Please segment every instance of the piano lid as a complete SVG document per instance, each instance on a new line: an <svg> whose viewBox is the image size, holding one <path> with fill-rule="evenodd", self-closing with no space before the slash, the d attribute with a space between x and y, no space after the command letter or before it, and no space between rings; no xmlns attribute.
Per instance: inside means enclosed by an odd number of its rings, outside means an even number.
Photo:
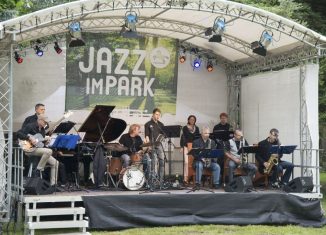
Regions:
<svg viewBox="0 0 326 235"><path fill-rule="evenodd" d="M111 113L116 106L100 105L96 105L92 111L84 122L81 126L78 131L81 132L86 132L84 139L84 141L95 142L99 141L102 132L105 129L103 136L104 142L109 142L114 140L122 134L125 129L127 125L124 120L110 117ZM106 129L104 128L108 122Z"/></svg>

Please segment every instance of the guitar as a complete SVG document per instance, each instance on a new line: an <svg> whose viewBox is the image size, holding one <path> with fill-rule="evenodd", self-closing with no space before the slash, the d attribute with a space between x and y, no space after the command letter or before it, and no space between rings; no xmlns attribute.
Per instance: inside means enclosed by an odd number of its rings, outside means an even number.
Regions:
<svg viewBox="0 0 326 235"><path fill-rule="evenodd" d="M34 144L29 140L19 140L19 145L22 149L24 152L28 153L32 152L37 148L41 148L45 146L45 144L44 142L49 140L49 138L45 138L39 133L38 133L34 135L28 135L33 139ZM65 119L66 119L72 115L74 113L71 111L69 111L65 113L62 118L59 119L47 133L49 135L53 134L52 133L59 124Z"/></svg>

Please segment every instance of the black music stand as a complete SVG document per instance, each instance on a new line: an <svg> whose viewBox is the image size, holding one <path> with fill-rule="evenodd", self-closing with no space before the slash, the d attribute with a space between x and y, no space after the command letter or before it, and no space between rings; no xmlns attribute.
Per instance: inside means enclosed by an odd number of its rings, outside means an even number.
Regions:
<svg viewBox="0 0 326 235"><path fill-rule="evenodd" d="M171 177L171 170L172 158L171 154L172 148L171 144L172 145L175 147L175 145L171 142L171 138L179 138L181 133L182 126L180 125L172 125L168 126L164 126L162 129L162 130L164 133L166 138L168 138L168 152L169 170L169 177Z"/></svg>
<svg viewBox="0 0 326 235"><path fill-rule="evenodd" d="M74 122L68 121L66 122L62 122L57 126L56 127L53 131L52 133L55 133L66 134L74 127L76 123Z"/></svg>
<svg viewBox="0 0 326 235"><path fill-rule="evenodd" d="M296 149L297 145L273 145L270 149L270 154L276 154L280 155L287 154L292 154L295 149Z"/></svg>
<svg viewBox="0 0 326 235"><path fill-rule="evenodd" d="M214 137L211 139L217 139L223 141L227 141L232 138L233 138L234 132L234 131L217 130L210 134L210 137Z"/></svg>
<svg viewBox="0 0 326 235"><path fill-rule="evenodd" d="M245 154L246 156L246 161L248 165L248 155L249 153L256 154L258 151L258 146L244 146L240 148L237 153L243 157ZM242 166L242 161L241 164Z"/></svg>
<svg viewBox="0 0 326 235"><path fill-rule="evenodd" d="M194 156L194 160L197 161L201 161L203 157L204 158L219 158L224 156L224 150L222 149L206 149L194 148L187 154ZM200 190L202 190L213 193L215 191L200 187L199 188L195 186L190 190L186 193L193 192Z"/></svg>

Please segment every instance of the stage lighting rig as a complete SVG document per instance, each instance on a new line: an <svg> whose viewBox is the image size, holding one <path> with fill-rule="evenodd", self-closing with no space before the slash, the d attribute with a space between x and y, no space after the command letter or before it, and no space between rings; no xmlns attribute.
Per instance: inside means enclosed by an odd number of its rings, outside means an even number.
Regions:
<svg viewBox="0 0 326 235"><path fill-rule="evenodd" d="M181 47L179 53L179 61L180 63L184 63L186 60L186 56L185 52L186 54L186 49L183 47Z"/></svg>
<svg viewBox="0 0 326 235"><path fill-rule="evenodd" d="M259 41L255 41L251 43L251 49L254 51L252 52L262 56L266 56L267 52L267 47L272 43L273 39L273 33L272 31L264 30L262 33L262 34Z"/></svg>
<svg viewBox="0 0 326 235"><path fill-rule="evenodd" d="M125 17L125 26L130 30L128 31L136 32L136 25L138 21L138 17L136 12L134 11L128 11L130 12L126 12Z"/></svg>
<svg viewBox="0 0 326 235"><path fill-rule="evenodd" d="M21 64L23 62L23 58L21 57L17 51L15 51L14 54L14 58L18 64Z"/></svg>
<svg viewBox="0 0 326 235"><path fill-rule="evenodd" d="M207 28L205 32L205 36L209 36L213 34L213 35L209 40L209 42L221 42L222 40L222 35L224 34L225 30L225 18L221 17L217 17L214 22L213 27L209 28Z"/></svg>
<svg viewBox="0 0 326 235"><path fill-rule="evenodd" d="M57 54L61 54L62 52L62 50L58 44L58 42L54 42L54 50L55 50Z"/></svg>
<svg viewBox="0 0 326 235"><path fill-rule="evenodd" d="M206 67L208 72L212 72L213 70L213 65L212 61L208 60L207 62L207 66Z"/></svg>
<svg viewBox="0 0 326 235"><path fill-rule="evenodd" d="M82 38L81 33L81 29L80 22L74 21L70 23L68 27L71 38L71 40L69 44L69 47L75 47L84 46L85 44L84 40Z"/></svg>
<svg viewBox="0 0 326 235"><path fill-rule="evenodd" d="M193 61L192 65L194 70L197 69L199 69L201 66L202 61L199 55L198 57L196 57Z"/></svg>
<svg viewBox="0 0 326 235"><path fill-rule="evenodd" d="M42 57L44 53L44 52L43 48L47 45L44 45L40 39L37 39L34 43L32 47L33 47L34 50L36 55L40 57Z"/></svg>

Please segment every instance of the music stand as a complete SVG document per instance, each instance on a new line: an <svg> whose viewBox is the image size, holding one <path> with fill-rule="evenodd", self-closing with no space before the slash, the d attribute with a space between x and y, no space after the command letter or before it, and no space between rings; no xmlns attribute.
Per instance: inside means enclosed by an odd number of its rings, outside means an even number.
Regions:
<svg viewBox="0 0 326 235"><path fill-rule="evenodd" d="M206 149L194 148L187 154L194 156L194 160L197 161L201 161L203 157L204 158L217 158L224 157L224 150L222 149ZM200 190L202 190L213 193L215 191L200 187L198 188L195 186L190 190L186 193L193 192Z"/></svg>
<svg viewBox="0 0 326 235"><path fill-rule="evenodd" d="M171 138L179 138L181 133L182 126L180 125L172 125L168 126L164 126L162 129L166 137L167 139L168 137L168 152L169 170L169 175L171 178L171 170L172 158L171 154L172 148L171 144L172 145L175 147L173 143L171 142Z"/></svg>
<svg viewBox="0 0 326 235"><path fill-rule="evenodd" d="M258 146L243 146L238 150L237 154L242 155L240 156L244 157L242 156L246 154L246 161L248 165L248 155L249 153L254 154L256 154L258 151ZM242 166L242 162L241 160L241 164Z"/></svg>
<svg viewBox="0 0 326 235"><path fill-rule="evenodd" d="M62 122L57 126L56 127L53 131L52 133L55 133L66 134L74 127L76 123L74 122L68 121L66 122Z"/></svg>
<svg viewBox="0 0 326 235"><path fill-rule="evenodd" d="M296 149L297 145L273 145L270 149L270 154L276 154L280 155L287 154L292 154L295 149Z"/></svg>

